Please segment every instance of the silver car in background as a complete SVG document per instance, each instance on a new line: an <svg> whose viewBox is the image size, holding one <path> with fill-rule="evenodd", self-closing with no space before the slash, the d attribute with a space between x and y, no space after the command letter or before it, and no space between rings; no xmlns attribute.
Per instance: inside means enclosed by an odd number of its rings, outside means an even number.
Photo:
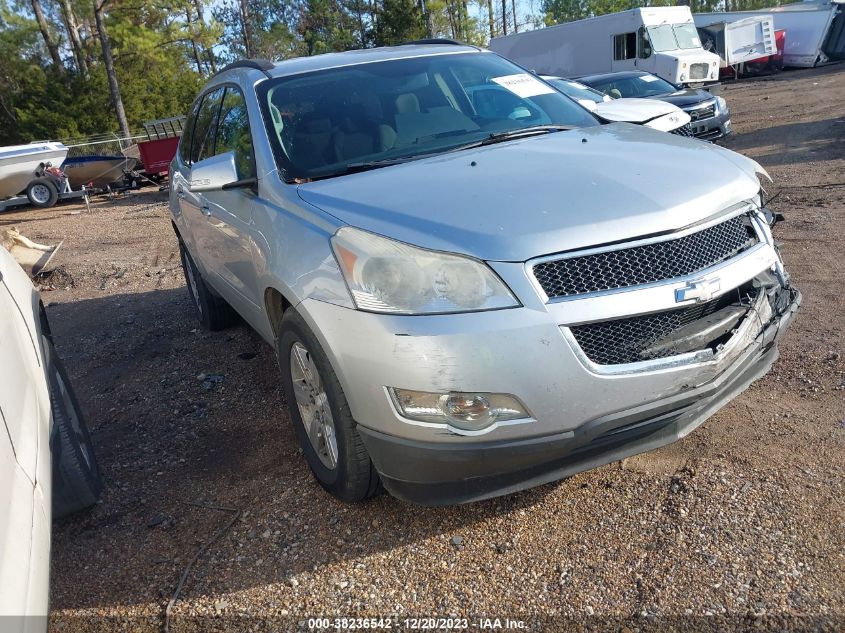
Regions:
<svg viewBox="0 0 845 633"><path fill-rule="evenodd" d="M240 316L275 347L292 422L310 468L321 485L340 498L360 501L384 486L397 497L429 505L466 502L524 489L672 442L686 435L768 370L778 355L776 344L801 300L785 273L769 228L756 163L724 148L626 123L599 125L591 114L534 76L491 52L456 44L420 44L293 59L275 64L256 60L234 63L210 79L191 109L171 173L171 209L190 293L204 326L223 328Z"/></svg>

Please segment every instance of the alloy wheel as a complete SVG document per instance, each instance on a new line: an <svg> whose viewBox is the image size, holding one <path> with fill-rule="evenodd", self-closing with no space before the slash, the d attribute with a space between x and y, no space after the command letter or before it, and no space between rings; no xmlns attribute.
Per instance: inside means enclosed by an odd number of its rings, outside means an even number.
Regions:
<svg viewBox="0 0 845 633"><path fill-rule="evenodd" d="M301 342L297 341L290 348L290 371L296 402L307 436L319 459L328 469L333 470L337 467L338 451L334 422L329 401L319 372L309 351Z"/></svg>

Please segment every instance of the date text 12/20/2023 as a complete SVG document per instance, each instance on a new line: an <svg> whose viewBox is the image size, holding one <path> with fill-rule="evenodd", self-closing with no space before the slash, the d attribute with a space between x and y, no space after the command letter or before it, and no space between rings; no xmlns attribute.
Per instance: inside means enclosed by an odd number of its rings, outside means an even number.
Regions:
<svg viewBox="0 0 845 633"><path fill-rule="evenodd" d="M432 631L476 629L481 630L526 630L525 622L517 619L493 617L468 618L454 617L443 618L437 617L410 617L402 618L386 617L366 618L344 617L331 618L323 617L309 618L305 623L309 631L332 630L384 630L388 629L405 630L427 630Z"/></svg>

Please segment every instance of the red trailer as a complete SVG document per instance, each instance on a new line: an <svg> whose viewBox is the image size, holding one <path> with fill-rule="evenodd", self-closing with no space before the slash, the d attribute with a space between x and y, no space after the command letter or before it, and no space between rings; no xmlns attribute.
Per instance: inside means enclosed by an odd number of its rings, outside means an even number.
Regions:
<svg viewBox="0 0 845 633"><path fill-rule="evenodd" d="M154 180L159 180L167 175L170 163L175 156L185 120L185 116L152 121L143 123L148 140L138 142L138 148L145 175Z"/></svg>

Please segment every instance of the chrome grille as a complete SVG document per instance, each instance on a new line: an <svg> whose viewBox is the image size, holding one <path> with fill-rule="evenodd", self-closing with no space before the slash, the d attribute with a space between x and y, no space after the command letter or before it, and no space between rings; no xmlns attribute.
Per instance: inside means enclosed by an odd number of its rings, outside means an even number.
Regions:
<svg viewBox="0 0 845 633"><path fill-rule="evenodd" d="M707 106L702 108L686 110L690 116L692 122L693 122L713 117L715 114L715 104L711 104Z"/></svg>
<svg viewBox="0 0 845 633"><path fill-rule="evenodd" d="M640 285L689 275L731 258L753 246L759 241L748 215L740 215L697 232L674 239L587 255L551 260L533 265L533 274L548 298L557 298Z"/></svg>
<svg viewBox="0 0 845 633"><path fill-rule="evenodd" d="M680 136L691 137L695 136L691 125L688 123L674 130L670 131L671 134L675 134Z"/></svg>
<svg viewBox="0 0 845 633"><path fill-rule="evenodd" d="M693 63L690 67L690 80L699 80L706 79L709 67L708 63Z"/></svg>
<svg viewBox="0 0 845 633"><path fill-rule="evenodd" d="M712 301L674 310L571 327L572 334L586 356L595 363L601 365L614 365L657 359L677 355L671 348L664 348L652 353L647 352L658 342L668 337L685 326L717 312L723 308L737 302L737 293L732 292Z"/></svg>

